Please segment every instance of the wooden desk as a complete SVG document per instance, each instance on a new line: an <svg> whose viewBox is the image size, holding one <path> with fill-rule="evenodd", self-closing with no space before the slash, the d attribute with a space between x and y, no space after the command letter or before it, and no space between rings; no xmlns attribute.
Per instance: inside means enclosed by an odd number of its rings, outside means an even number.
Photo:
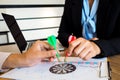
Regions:
<svg viewBox="0 0 120 80"><path fill-rule="evenodd" d="M111 77L112 75L112 80L120 80L120 55L116 55L116 56L109 57L110 61L110 65L112 70Z"/></svg>

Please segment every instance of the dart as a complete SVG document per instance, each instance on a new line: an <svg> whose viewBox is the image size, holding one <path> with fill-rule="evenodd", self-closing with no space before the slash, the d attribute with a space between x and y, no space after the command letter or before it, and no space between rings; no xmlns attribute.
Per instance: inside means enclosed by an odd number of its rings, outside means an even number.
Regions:
<svg viewBox="0 0 120 80"><path fill-rule="evenodd" d="M55 36L53 35L52 35L48 37L47 40L50 45L53 46L53 47L56 51L57 52L56 55L57 58L60 63L60 61L59 56L60 58L59 51L56 46L57 45L57 41Z"/></svg>

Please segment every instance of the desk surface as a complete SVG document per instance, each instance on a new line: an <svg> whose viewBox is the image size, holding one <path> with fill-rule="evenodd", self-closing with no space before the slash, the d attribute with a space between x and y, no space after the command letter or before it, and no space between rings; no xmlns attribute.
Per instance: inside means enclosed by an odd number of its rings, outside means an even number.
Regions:
<svg viewBox="0 0 120 80"><path fill-rule="evenodd" d="M112 75L111 73L112 79L113 80L120 80L120 55L116 55L116 56L109 57L110 61L110 64L112 71L111 70ZM11 45L11 47L10 45L8 49L8 47L9 46L0 46L0 51L6 51L6 47L8 52L8 50L10 48L12 47L13 48L13 52L17 52L18 51L18 47L17 50L15 45ZM5 79L0 79L1 80L7 80ZM11 49L10 50L11 52Z"/></svg>
<svg viewBox="0 0 120 80"><path fill-rule="evenodd" d="M110 61L110 65L112 70L112 75L111 73L112 79L113 80L120 80L120 55L116 55L116 56L109 57Z"/></svg>

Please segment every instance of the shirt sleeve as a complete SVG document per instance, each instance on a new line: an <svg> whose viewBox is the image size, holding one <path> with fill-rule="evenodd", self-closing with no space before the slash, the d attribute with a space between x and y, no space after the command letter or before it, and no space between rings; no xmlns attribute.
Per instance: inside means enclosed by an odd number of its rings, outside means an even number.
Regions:
<svg viewBox="0 0 120 80"><path fill-rule="evenodd" d="M5 61L11 53L4 52L0 52L0 73L2 70L2 66Z"/></svg>

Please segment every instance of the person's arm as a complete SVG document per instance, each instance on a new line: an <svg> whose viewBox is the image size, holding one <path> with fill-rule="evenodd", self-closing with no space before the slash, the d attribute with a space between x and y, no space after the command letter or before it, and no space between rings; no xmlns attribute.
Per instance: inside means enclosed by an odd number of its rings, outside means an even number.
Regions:
<svg viewBox="0 0 120 80"><path fill-rule="evenodd" d="M120 38L119 37L117 38L112 38L108 40L100 40L92 41L97 45L98 45L101 50L101 54L105 57L111 56L115 55L120 54Z"/></svg>
<svg viewBox="0 0 120 80"><path fill-rule="evenodd" d="M41 60L47 58L52 57L56 55L56 51L52 49L54 48L50 47L47 43L40 41L36 41L29 50L24 53L20 54L12 54L9 56L8 57L5 61L2 66L2 69L6 69L7 67L7 69L11 68L22 67L26 67L33 66L41 62Z"/></svg>
<svg viewBox="0 0 120 80"><path fill-rule="evenodd" d="M66 0L64 8L64 11L61 21L58 33L58 38L61 43L64 47L68 47L68 38L72 33L71 34L72 29L71 31L72 24L73 23L72 20L71 14L72 16L71 11L71 4L70 0ZM71 0L71 1L72 1L73 0Z"/></svg>
<svg viewBox="0 0 120 80"><path fill-rule="evenodd" d="M21 54L15 53L17 54L12 54L8 56L8 57L5 61L2 66L2 69L6 69L19 67L23 67L27 66L25 67L29 66L29 64L26 59L24 55L22 54Z"/></svg>

